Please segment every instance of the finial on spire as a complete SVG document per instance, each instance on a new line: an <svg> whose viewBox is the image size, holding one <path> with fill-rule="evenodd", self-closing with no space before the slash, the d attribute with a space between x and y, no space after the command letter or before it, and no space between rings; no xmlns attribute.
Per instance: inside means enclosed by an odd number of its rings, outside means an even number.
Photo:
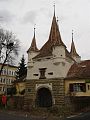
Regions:
<svg viewBox="0 0 90 120"><path fill-rule="evenodd" d="M36 24L34 24L34 38L35 36Z"/></svg>
<svg viewBox="0 0 90 120"><path fill-rule="evenodd" d="M73 40L73 29L72 31L72 42Z"/></svg>
<svg viewBox="0 0 90 120"><path fill-rule="evenodd" d="M72 32L72 38L71 49L70 53L72 57L77 57L78 56L79 57L78 53L76 51L75 45L73 39L73 29Z"/></svg>
<svg viewBox="0 0 90 120"><path fill-rule="evenodd" d="M54 5L54 17L55 15L55 0L54 3L53 7Z"/></svg>

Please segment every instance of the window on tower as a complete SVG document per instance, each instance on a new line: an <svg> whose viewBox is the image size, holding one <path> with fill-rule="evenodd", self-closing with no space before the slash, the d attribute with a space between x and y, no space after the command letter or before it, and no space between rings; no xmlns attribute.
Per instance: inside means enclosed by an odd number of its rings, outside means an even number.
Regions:
<svg viewBox="0 0 90 120"><path fill-rule="evenodd" d="M45 76L46 68L41 68L39 69L40 73L40 78L38 79L45 79L46 77Z"/></svg>

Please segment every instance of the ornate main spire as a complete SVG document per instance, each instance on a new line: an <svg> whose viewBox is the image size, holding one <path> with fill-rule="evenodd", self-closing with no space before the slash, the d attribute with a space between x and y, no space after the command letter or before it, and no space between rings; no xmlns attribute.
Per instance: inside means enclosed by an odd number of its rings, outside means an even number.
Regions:
<svg viewBox="0 0 90 120"><path fill-rule="evenodd" d="M59 31L59 27L56 19L55 12L55 4L54 6L54 13L51 26L49 37L48 41L43 45L39 52L41 52L34 58L39 58L48 56L52 56L52 50L53 46L64 46L66 49L66 47L61 38L60 32Z"/></svg>
<svg viewBox="0 0 90 120"><path fill-rule="evenodd" d="M78 56L79 57L78 53L76 51L75 45L73 39L73 29L72 32L72 38L71 49L70 53L72 57L77 57Z"/></svg>
<svg viewBox="0 0 90 120"><path fill-rule="evenodd" d="M62 41L61 36L59 31L59 27L56 19L55 12L55 3L54 6L54 13L52 23L49 37L49 41L51 41L53 45L61 45L65 46L65 45Z"/></svg>
<svg viewBox="0 0 90 120"><path fill-rule="evenodd" d="M36 44L35 31L35 26L34 29L34 34L31 45L27 52L31 51L35 51L35 52L39 51Z"/></svg>

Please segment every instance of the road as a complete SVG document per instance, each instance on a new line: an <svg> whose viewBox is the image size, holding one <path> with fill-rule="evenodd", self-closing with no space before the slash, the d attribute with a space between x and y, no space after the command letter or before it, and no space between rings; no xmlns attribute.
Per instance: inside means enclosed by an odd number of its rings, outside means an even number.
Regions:
<svg viewBox="0 0 90 120"><path fill-rule="evenodd" d="M71 116L64 120L90 120L90 112L86 112L88 113L83 113L73 116Z"/></svg>
<svg viewBox="0 0 90 120"><path fill-rule="evenodd" d="M38 117L31 117L30 115L20 114L16 114L9 112L7 112L9 113L2 111L0 113L0 120L49 120L49 119ZM83 113L82 115L82 113L78 115L68 117L63 120L90 120L90 112L86 112L88 113ZM57 120L59 120L58 118ZM54 120L54 119L53 118L53 120ZM60 118L60 120L61 120L61 119Z"/></svg>
<svg viewBox="0 0 90 120"><path fill-rule="evenodd" d="M0 120L46 120L44 118L36 117L38 118L34 117L29 116L31 115L20 114L16 114L15 112L15 115L13 111L13 113L11 112L0 111Z"/></svg>

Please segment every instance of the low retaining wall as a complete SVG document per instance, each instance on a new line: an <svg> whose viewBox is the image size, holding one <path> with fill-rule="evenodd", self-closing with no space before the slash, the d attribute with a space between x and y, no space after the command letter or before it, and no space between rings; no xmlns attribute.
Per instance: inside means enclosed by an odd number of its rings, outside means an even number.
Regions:
<svg viewBox="0 0 90 120"><path fill-rule="evenodd" d="M69 96L71 97L67 96L65 98L65 102L68 107L69 105L73 112L74 111L78 111L85 110L90 108L90 97L86 96L76 97L78 96Z"/></svg>

